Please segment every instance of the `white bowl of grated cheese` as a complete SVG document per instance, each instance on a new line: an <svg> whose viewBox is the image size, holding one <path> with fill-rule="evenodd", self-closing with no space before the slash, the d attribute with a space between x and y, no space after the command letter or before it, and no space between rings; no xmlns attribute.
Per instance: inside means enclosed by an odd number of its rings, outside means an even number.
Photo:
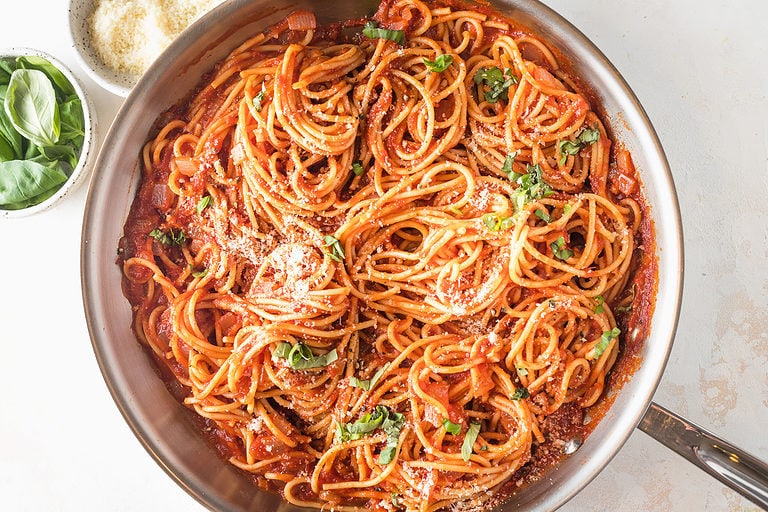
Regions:
<svg viewBox="0 0 768 512"><path fill-rule="evenodd" d="M69 24L70 32L80 63L95 82L114 94L125 97L148 67L177 36L197 19L224 0L69 0Z"/></svg>

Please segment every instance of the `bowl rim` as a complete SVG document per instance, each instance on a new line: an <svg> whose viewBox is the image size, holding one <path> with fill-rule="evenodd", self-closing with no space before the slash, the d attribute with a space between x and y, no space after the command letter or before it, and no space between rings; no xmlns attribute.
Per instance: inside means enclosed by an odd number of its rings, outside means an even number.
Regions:
<svg viewBox="0 0 768 512"><path fill-rule="evenodd" d="M0 58L14 58L31 55L46 59L60 71L69 81L81 102L84 121L84 138L77 164L68 178L53 195L41 203L18 210L10 210L0 209L0 218L18 218L30 216L47 210L57 204L67 195L72 192L82 183L86 181L93 166L92 154L96 145L95 141L97 124L95 110L89 95L87 95L79 78L60 59L45 51L25 46L15 46L7 48L0 48Z"/></svg>

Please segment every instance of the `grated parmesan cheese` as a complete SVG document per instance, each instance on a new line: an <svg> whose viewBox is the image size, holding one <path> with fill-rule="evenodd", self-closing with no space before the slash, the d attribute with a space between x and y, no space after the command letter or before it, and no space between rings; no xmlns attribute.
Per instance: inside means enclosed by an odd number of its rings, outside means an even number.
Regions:
<svg viewBox="0 0 768 512"><path fill-rule="evenodd" d="M107 66L115 71L136 74L142 74L167 46L187 27L204 14L224 0L96 0L95 9L88 21L94 48L98 56Z"/></svg>

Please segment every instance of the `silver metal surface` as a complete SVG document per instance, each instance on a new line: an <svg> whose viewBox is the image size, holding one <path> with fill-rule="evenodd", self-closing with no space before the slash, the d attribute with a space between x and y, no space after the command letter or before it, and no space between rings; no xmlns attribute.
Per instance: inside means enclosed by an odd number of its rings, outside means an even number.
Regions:
<svg viewBox="0 0 768 512"><path fill-rule="evenodd" d="M120 271L115 263L119 238L139 178L138 161L142 145L157 115L187 95L205 72L247 37L280 20L297 7L315 10L320 22L371 15L375 11L376 0L340 0L335 2L271 0L235 0L225 3L190 27L167 49L131 91L109 131L96 164L87 200L82 236L81 272L84 306L94 351L106 382L121 413L147 451L179 485L209 509L224 511L266 510L289 511L297 509L272 494L257 490L246 475L221 459L203 439L188 412L169 393L131 331L131 309L121 292ZM639 354L643 362L630 380L612 394L613 406L577 451L541 480L519 491L503 506L504 510L555 510L577 493L603 469L637 427L658 385L672 345L682 296L682 229L677 198L669 167L657 136L643 108L617 71L587 38L555 12L534 0L505 0L494 4L522 25L534 31L571 60L571 70L588 82L611 130L630 152L643 178L643 187L657 231L659 290L649 336Z"/></svg>
<svg viewBox="0 0 768 512"><path fill-rule="evenodd" d="M768 464L756 458L699 426L677 415L655 403L651 403L638 428L677 453L701 469L763 508L768 510Z"/></svg>

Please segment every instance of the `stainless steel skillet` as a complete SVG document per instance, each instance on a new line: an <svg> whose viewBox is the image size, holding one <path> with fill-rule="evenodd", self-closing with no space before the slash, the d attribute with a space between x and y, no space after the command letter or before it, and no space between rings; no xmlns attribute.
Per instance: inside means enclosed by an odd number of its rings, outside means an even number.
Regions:
<svg viewBox="0 0 768 512"><path fill-rule="evenodd" d="M249 35L280 20L297 7L314 10L321 22L369 15L375 7L375 0L340 0L333 2L301 0L230 0L199 21L168 48L130 93L109 131L97 161L88 197L83 228L81 265L84 305L94 350L106 382L120 411L144 447L175 481L201 503L216 511L295 510L276 496L257 490L237 469L219 459L187 418L188 412L171 397L130 330L131 310L122 293L115 252L139 177L138 158L147 133L158 114L183 97L197 84L201 75ZM640 354L644 363L616 394L611 409L580 448L543 479L521 490L503 506L504 510L555 510L587 485L613 458L637 426L688 458L758 504L768 509L768 465L673 415L651 401L671 350L680 308L683 273L682 229L679 209L672 176L660 142L642 106L615 68L584 35L546 6L534 0L498 0L494 5L537 33L570 59L574 72L588 81L615 135L630 150L643 179L645 193L656 227L659 276L658 294L649 336Z"/></svg>

